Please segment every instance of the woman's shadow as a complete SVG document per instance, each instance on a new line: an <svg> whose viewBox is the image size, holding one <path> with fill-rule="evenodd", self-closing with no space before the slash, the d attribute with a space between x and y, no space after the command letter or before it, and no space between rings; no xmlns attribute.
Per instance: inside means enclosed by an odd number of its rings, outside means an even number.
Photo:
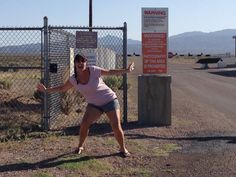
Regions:
<svg viewBox="0 0 236 177"><path fill-rule="evenodd" d="M94 159L98 159L105 158L113 156L119 156L119 153L108 154L95 156L91 156L81 155L75 154L75 152L70 152L68 153L62 154L58 156L46 159L38 162L32 163L23 162L21 163L17 163L4 165L0 165L0 173L3 172L21 171L26 170L30 170L45 169L55 167L68 163L77 163ZM77 156L79 158L74 158ZM71 156L71 159L67 159L70 158Z"/></svg>

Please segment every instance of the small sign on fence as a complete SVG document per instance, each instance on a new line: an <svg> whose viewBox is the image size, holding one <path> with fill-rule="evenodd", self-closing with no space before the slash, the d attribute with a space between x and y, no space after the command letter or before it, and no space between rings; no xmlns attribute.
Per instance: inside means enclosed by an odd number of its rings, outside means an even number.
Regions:
<svg viewBox="0 0 236 177"><path fill-rule="evenodd" d="M97 32L83 31L76 31L76 48L97 48Z"/></svg>

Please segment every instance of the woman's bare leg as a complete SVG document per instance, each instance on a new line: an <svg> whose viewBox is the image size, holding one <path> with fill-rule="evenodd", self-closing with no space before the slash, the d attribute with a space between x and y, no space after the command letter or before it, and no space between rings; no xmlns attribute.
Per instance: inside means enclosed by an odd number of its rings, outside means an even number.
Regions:
<svg viewBox="0 0 236 177"><path fill-rule="evenodd" d="M100 117L102 113L97 109L93 107L89 106L87 106L86 111L83 118L81 123L80 124L80 138L78 148L84 147L83 146L85 141L88 135L89 131L89 129L90 125Z"/></svg>
<svg viewBox="0 0 236 177"><path fill-rule="evenodd" d="M124 139L124 133L121 126L120 115L120 109L117 109L106 113L110 121L114 134L115 137L120 146L120 151L126 153L128 153L128 151L125 146Z"/></svg>

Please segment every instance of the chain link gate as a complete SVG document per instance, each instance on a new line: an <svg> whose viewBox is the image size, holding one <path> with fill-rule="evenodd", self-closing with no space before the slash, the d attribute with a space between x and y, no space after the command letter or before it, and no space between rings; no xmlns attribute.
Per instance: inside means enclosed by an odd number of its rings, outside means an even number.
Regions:
<svg viewBox="0 0 236 177"><path fill-rule="evenodd" d="M48 26L48 64L49 68L48 75L45 75L46 85L51 86L57 86L65 82L74 72L74 67L73 62L74 56L78 53L82 53L88 57L88 65L92 64L109 69L120 68L126 68L127 63L126 52L127 35L126 34L126 23L124 27L114 28L104 28L74 27L52 26ZM78 126L83 116L86 105L84 98L80 95L81 94L73 89L65 93L57 93L47 94L47 104L48 110L45 110L44 118L45 128L52 129L62 129L66 127ZM108 77L104 78L105 82L116 91L119 100L121 105L121 115L123 115L123 122L127 123L127 102L126 104L127 96L127 76L116 76L114 77ZM97 32L98 38L98 45L96 49L80 49L76 48L76 32L92 30L93 32ZM105 115L96 122L100 123L107 123Z"/></svg>
<svg viewBox="0 0 236 177"><path fill-rule="evenodd" d="M86 103L83 98L78 92L71 90L66 93L43 94L35 91L37 83L42 82L47 86L54 86L62 84L73 72L73 58L76 53L81 52L88 56L93 53L97 60L96 65L106 68L126 68L127 64L127 32L126 23L121 27L114 28L98 27L94 28L84 27L70 27L48 26L47 18L45 16L44 21L44 26L40 28L0 28L0 119L1 123L0 128L0 136L5 136L32 131L32 129L41 127L45 130L54 129L61 129L70 126L78 126L83 114ZM127 123L127 75L116 77L103 79L116 91L121 107L121 116L123 116L123 122ZM89 30L97 31L98 37L98 45L97 49L77 49L75 45L75 35L76 31L87 31ZM105 116L98 123L106 122Z"/></svg>

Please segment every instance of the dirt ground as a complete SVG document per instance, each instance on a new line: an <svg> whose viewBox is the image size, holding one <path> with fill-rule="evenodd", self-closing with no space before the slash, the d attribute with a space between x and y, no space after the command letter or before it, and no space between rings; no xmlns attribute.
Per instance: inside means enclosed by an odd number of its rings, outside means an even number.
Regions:
<svg viewBox="0 0 236 177"><path fill-rule="evenodd" d="M81 155L77 155L73 153L78 143L78 135L72 131L68 131L48 134L40 132L36 132L24 140L3 142L0 145L0 176L5 177L19 176L30 177L63 177L92 176L113 176L118 177L122 176L179 177L236 177L236 119L234 114L229 118L227 114L204 102L200 102L197 98L186 92L184 87L179 87L177 78L173 76L172 87L172 125L167 127L149 126L140 125L137 121L130 121L127 125L123 125L127 147L132 154L131 157L125 158L120 157L118 153L118 147L110 127L106 125L99 125L94 129L95 125L91 127L90 135L86 142L85 152ZM130 117L138 116L135 107L137 100L137 77L141 71L137 69L133 73L129 75L129 79L132 84L129 93L129 98L130 110L134 114ZM193 72L192 68L195 67L195 60L186 60L174 59L169 61L170 71L171 75L177 72L182 72L189 68L188 72ZM132 58L135 63L137 68L141 68L140 59ZM227 78L235 82L235 77Z"/></svg>

